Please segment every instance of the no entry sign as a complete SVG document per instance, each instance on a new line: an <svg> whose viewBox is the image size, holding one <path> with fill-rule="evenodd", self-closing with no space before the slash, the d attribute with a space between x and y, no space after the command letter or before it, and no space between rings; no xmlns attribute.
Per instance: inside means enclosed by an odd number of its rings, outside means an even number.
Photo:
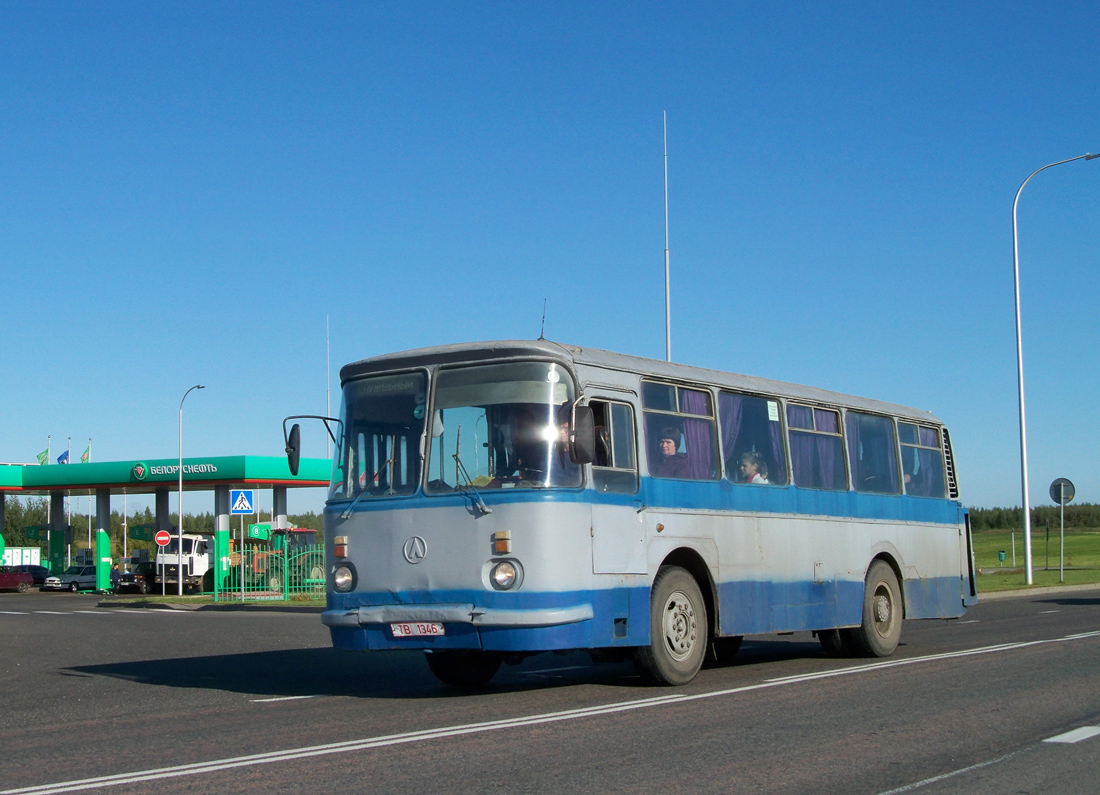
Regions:
<svg viewBox="0 0 1100 795"><path fill-rule="evenodd" d="M166 530L162 530L157 532L154 539L157 544L162 547L166 546L170 543L171 537L170 533Z"/></svg>

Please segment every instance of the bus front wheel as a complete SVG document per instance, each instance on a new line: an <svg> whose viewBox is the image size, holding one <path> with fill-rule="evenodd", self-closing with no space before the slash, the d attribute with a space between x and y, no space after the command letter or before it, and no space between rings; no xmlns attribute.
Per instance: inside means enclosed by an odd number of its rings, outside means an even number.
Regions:
<svg viewBox="0 0 1100 795"><path fill-rule="evenodd" d="M499 655L482 652L468 651L442 651L425 653L428 665L434 675L443 683L459 688L474 688L486 685L498 671L502 662Z"/></svg>
<svg viewBox="0 0 1100 795"><path fill-rule="evenodd" d="M697 583L685 569L668 565L658 571L651 593L651 608L650 645L636 649L634 660L635 665L643 676L659 684L680 685L690 682L698 673L706 655L708 640L708 624L705 603Z"/></svg>
<svg viewBox="0 0 1100 795"><path fill-rule="evenodd" d="M888 657L896 649L901 635L903 614L900 589L896 576L891 566L880 559L872 564L866 580L861 627L843 631L849 644L861 653L875 657Z"/></svg>

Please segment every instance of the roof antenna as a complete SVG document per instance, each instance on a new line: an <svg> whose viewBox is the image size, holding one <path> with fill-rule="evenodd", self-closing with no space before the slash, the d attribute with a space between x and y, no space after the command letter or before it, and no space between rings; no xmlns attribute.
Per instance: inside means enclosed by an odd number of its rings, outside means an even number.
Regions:
<svg viewBox="0 0 1100 795"><path fill-rule="evenodd" d="M667 161L667 113L663 111L664 172L664 194L665 228L664 270L665 280L665 320L666 342L666 361L671 362L671 335L669 249L668 224L668 184Z"/></svg>
<svg viewBox="0 0 1100 795"><path fill-rule="evenodd" d="M538 338L540 341L545 339L544 334L545 326L546 306L547 300L544 296L544 307L542 317L542 326L540 330L540 337Z"/></svg>

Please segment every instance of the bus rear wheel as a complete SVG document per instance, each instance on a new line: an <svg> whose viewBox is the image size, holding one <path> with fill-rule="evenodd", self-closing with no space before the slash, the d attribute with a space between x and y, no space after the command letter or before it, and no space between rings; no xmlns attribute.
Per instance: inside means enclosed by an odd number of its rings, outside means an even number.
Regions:
<svg viewBox="0 0 1100 795"><path fill-rule="evenodd" d="M635 666L644 677L659 684L680 685L688 683L697 675L705 658L708 644L708 624L705 603L698 585L692 576L683 568L668 565L658 571L651 592L651 608L650 645L636 649L634 660Z"/></svg>
<svg viewBox="0 0 1100 795"><path fill-rule="evenodd" d="M495 675L499 669L502 661L498 655L474 651L444 651L440 652L426 652L425 657L429 667L434 675L445 684L462 688L474 688L486 685Z"/></svg>
<svg viewBox="0 0 1100 795"><path fill-rule="evenodd" d="M866 580L861 627L842 631L847 642L857 651L865 656L882 657L890 656L897 647L901 633L903 615L900 588L894 571L885 561L877 560L870 567Z"/></svg>

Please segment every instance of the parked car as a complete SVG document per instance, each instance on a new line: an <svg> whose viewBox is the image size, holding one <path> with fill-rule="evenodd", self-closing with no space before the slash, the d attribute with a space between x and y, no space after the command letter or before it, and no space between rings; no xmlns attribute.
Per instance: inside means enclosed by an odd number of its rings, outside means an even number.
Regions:
<svg viewBox="0 0 1100 795"><path fill-rule="evenodd" d="M152 561L137 563L130 572L126 572L121 574L115 587L116 592L136 591L142 594L152 592L156 579L156 564Z"/></svg>
<svg viewBox="0 0 1100 795"><path fill-rule="evenodd" d="M32 574L34 585L39 586L43 584L45 580L49 575L49 571L47 567L39 565L29 564L20 564L9 568L14 571Z"/></svg>
<svg viewBox="0 0 1100 795"><path fill-rule="evenodd" d="M96 566L71 566L60 575L47 577L40 590L67 590L74 592L81 590L93 590L96 586Z"/></svg>
<svg viewBox="0 0 1100 795"><path fill-rule="evenodd" d="M16 567L4 567L0 566L0 590L16 590L21 593L27 592L33 586L33 577L28 573L16 571Z"/></svg>

